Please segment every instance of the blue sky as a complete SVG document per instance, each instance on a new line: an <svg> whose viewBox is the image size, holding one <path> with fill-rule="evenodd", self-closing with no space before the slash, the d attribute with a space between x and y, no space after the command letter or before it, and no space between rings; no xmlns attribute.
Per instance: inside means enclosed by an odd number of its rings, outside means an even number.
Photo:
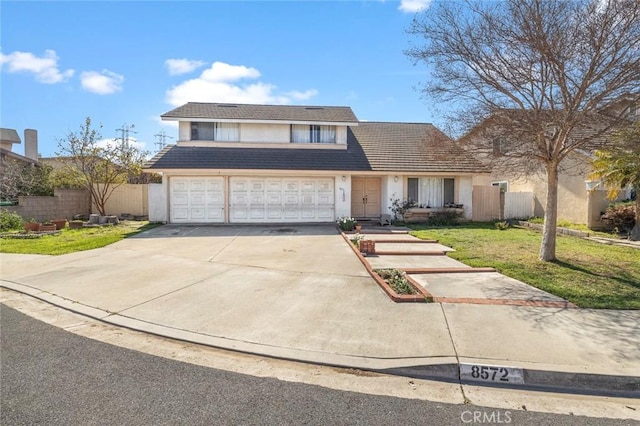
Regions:
<svg viewBox="0 0 640 426"><path fill-rule="evenodd" d="M16 129L21 136L25 128L38 129L40 153L45 157L56 155L57 140L78 129L87 116L101 125L103 138L117 138L123 125L135 125L130 134L142 149L156 152L159 132L177 137L175 124L160 121L160 115L188 101L307 105L347 105L361 120L441 123L417 87L428 77L423 65L415 66L403 52L416 41L405 32L417 10L428 6L429 0L373 1L192 1L45 1L2 1L0 5L1 43L0 127ZM16 153L25 153L22 145L13 147Z"/></svg>

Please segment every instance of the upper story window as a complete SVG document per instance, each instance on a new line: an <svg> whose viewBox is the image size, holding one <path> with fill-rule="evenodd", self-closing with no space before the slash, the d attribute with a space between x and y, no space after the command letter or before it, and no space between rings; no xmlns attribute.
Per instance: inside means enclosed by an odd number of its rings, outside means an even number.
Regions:
<svg viewBox="0 0 640 426"><path fill-rule="evenodd" d="M336 143L336 131L335 126L319 125L291 125L291 141L294 143Z"/></svg>
<svg viewBox="0 0 640 426"><path fill-rule="evenodd" d="M497 138L496 138L492 141L493 145L493 154L494 156L498 156L503 155L509 152L511 148L511 144L509 140L505 137L499 137Z"/></svg>
<svg viewBox="0 0 640 426"><path fill-rule="evenodd" d="M191 140L218 141L239 141L239 127L238 123L225 123L203 122L191 122Z"/></svg>

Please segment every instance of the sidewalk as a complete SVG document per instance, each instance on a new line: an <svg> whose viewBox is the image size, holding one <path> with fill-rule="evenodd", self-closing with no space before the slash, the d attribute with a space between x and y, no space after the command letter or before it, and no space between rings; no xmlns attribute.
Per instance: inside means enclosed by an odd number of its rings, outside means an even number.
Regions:
<svg viewBox="0 0 640 426"><path fill-rule="evenodd" d="M558 298L492 272L448 274L415 274L415 278L441 302L402 304L392 302L368 274L345 240L331 227L290 227L280 229L249 227L182 227L162 226L102 249L55 257L31 255L0 255L2 274L1 286L109 323L172 338L248 353L313 363L449 381L461 382L498 386L640 397L640 312L574 309L566 307L520 304L527 301L558 302ZM429 244L387 243L390 253L410 246L413 254L372 257L367 259L397 268L400 262L428 269L431 261L444 262L446 255L418 254ZM502 382L470 376L483 367L506 368L513 381ZM450 248L434 244L436 251L447 252ZM517 304L496 303L503 299Z"/></svg>

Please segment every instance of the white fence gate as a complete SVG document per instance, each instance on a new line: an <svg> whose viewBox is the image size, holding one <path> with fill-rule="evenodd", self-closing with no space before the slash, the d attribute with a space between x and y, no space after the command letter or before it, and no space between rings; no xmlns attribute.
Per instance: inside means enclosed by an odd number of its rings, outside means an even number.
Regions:
<svg viewBox="0 0 640 426"><path fill-rule="evenodd" d="M534 205L533 192L506 192L504 195L504 219L526 219L534 216Z"/></svg>

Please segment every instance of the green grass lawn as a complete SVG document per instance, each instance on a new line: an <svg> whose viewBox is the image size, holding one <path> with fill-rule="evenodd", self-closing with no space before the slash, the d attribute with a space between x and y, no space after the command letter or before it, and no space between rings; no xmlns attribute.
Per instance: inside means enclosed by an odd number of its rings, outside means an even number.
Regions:
<svg viewBox="0 0 640 426"><path fill-rule="evenodd" d="M123 221L119 225L90 228L76 229L72 230L67 228L54 235L48 235L32 239L0 238L0 252L5 253L60 255L103 247L156 226L147 222L133 221Z"/></svg>
<svg viewBox="0 0 640 426"><path fill-rule="evenodd" d="M501 273L568 300L583 308L631 309L640 309L640 250L636 249L602 244L571 236L557 236L556 262L542 262L537 259L542 235L538 232L517 228L510 228L506 230L497 230L492 223L471 223L449 228L438 228L421 225L412 225L412 234L422 239L437 239L443 244L456 249L448 255L472 267L492 267Z"/></svg>

